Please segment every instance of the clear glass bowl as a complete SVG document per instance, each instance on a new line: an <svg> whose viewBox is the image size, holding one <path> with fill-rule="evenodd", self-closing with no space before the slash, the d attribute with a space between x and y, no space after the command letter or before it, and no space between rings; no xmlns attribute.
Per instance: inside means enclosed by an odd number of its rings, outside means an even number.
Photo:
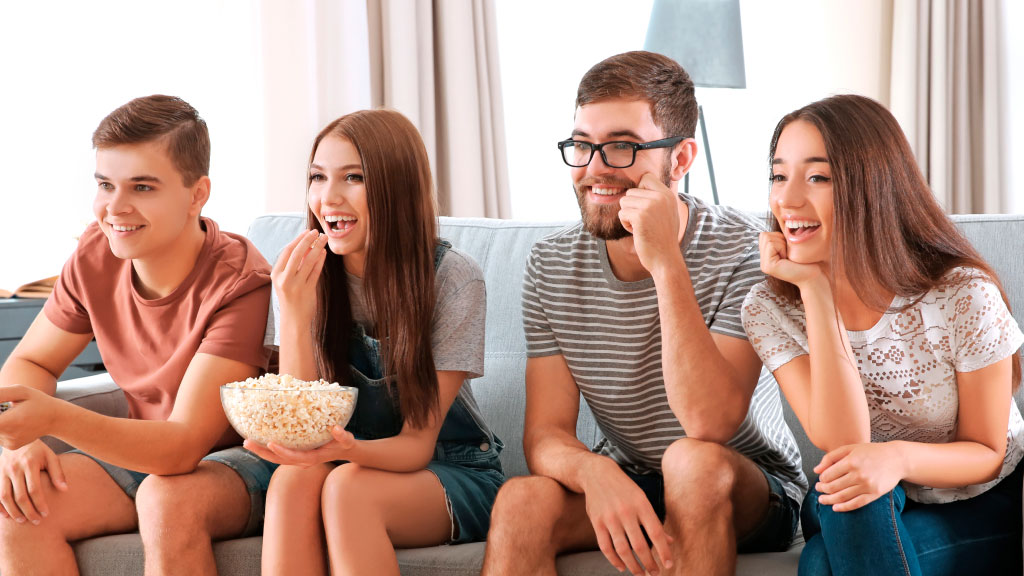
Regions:
<svg viewBox="0 0 1024 576"><path fill-rule="evenodd" d="M306 450L320 447L332 439L330 430L336 425L345 427L353 414L359 390L350 386L330 389L305 389L241 388L228 384L220 387L221 403L231 425L242 437L265 445L271 442L290 448Z"/></svg>

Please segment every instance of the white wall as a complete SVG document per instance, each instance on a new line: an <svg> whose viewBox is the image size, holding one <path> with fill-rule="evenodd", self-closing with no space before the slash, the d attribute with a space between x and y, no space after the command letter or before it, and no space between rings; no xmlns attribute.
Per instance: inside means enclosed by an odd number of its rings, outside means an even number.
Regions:
<svg viewBox="0 0 1024 576"><path fill-rule="evenodd" d="M191 103L208 122L212 145L211 198L203 212L229 231L244 233L254 217L267 212L301 210L309 147L315 134L333 118L370 105L368 53L365 0L312 0L241 2L230 0L182 0L172 5L119 0L89 2L54 0L47 2L0 2L0 119L0 171L8 176L0 197L0 288L6 289L59 272L82 230L92 221L91 204L95 189L91 134L104 115L133 98L158 93L177 95Z"/></svg>
<svg viewBox="0 0 1024 576"><path fill-rule="evenodd" d="M889 90L889 38L891 34L892 0L773 0L741 0L741 9L747 89L697 89L697 96L704 108L721 202L756 211L766 207L768 143L776 122L787 112L831 94L852 92L887 101ZM652 2L592 1L581 11L577 3L554 3L544 0L499 1L498 26L508 141L513 214L515 218L554 220L579 218L567 169L557 155L556 142L569 136L573 119L573 104L578 81L589 67L609 55L642 48ZM691 193L711 199L706 163L702 157L697 161L691 175Z"/></svg>
<svg viewBox="0 0 1024 576"><path fill-rule="evenodd" d="M589 0L585 3L542 0L498 0L497 21L512 210L513 218L537 220L571 220L580 217L567 167L559 156L556 143L569 137L573 126L575 97L579 80L591 66L612 55L642 48L653 0L623 1L615 0Z"/></svg>
<svg viewBox="0 0 1024 576"><path fill-rule="evenodd" d="M105 115L132 98L157 93L181 96L209 120L212 145L212 197L205 211L229 231L244 232L252 218L265 211L261 166L263 139L258 119L262 116L260 61L254 11L237 11L230 0L182 0L172 5L119 0L100 2L2 2L0 8L0 172L5 175L0 201L0 288L11 289L17 284L58 273L84 227L93 220L91 206L95 188L91 133Z"/></svg>

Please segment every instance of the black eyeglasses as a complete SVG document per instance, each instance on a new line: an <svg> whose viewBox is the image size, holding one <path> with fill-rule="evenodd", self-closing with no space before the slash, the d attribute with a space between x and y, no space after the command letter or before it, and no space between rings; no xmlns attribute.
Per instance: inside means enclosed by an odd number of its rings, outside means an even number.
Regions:
<svg viewBox="0 0 1024 576"><path fill-rule="evenodd" d="M637 151L642 150L671 147L687 137L680 136L643 143L638 143L626 141L611 141L598 144L570 139L558 142L558 146L564 162L571 167L585 167L592 161L595 151L599 152L606 166L613 168L626 168L632 166L635 161Z"/></svg>

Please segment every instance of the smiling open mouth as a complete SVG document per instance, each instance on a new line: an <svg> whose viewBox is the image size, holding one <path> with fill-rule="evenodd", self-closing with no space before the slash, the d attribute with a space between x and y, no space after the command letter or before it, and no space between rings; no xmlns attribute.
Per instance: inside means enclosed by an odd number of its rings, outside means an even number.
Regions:
<svg viewBox="0 0 1024 576"><path fill-rule="evenodd" d="M600 196L612 196L623 193L625 189L614 187L608 187L594 186L589 190L593 193Z"/></svg>
<svg viewBox="0 0 1024 576"><path fill-rule="evenodd" d="M330 215L332 216L325 216L324 219L327 225L329 231L338 232L349 230L355 225L358 220L356 217L348 216Z"/></svg>
<svg viewBox="0 0 1024 576"><path fill-rule="evenodd" d="M785 223L786 232L788 236L794 239L800 239L809 236L815 232L820 228L821 224L820 222L805 220L790 220Z"/></svg>

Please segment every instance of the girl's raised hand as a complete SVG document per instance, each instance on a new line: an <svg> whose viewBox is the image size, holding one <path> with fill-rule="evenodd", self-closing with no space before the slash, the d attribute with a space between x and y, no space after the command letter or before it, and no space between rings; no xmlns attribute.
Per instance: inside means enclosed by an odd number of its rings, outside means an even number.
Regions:
<svg viewBox="0 0 1024 576"><path fill-rule="evenodd" d="M782 232L760 232L759 237L760 265L762 272L778 279L799 286L823 276L821 267L817 264L802 264L788 260L788 254L786 240Z"/></svg>
<svg viewBox="0 0 1024 576"><path fill-rule="evenodd" d="M283 249L272 270L271 275L273 286L282 310L282 314L298 319L307 319L311 321L315 310L316 296L315 291L326 257L327 236L314 229L302 233Z"/></svg>

